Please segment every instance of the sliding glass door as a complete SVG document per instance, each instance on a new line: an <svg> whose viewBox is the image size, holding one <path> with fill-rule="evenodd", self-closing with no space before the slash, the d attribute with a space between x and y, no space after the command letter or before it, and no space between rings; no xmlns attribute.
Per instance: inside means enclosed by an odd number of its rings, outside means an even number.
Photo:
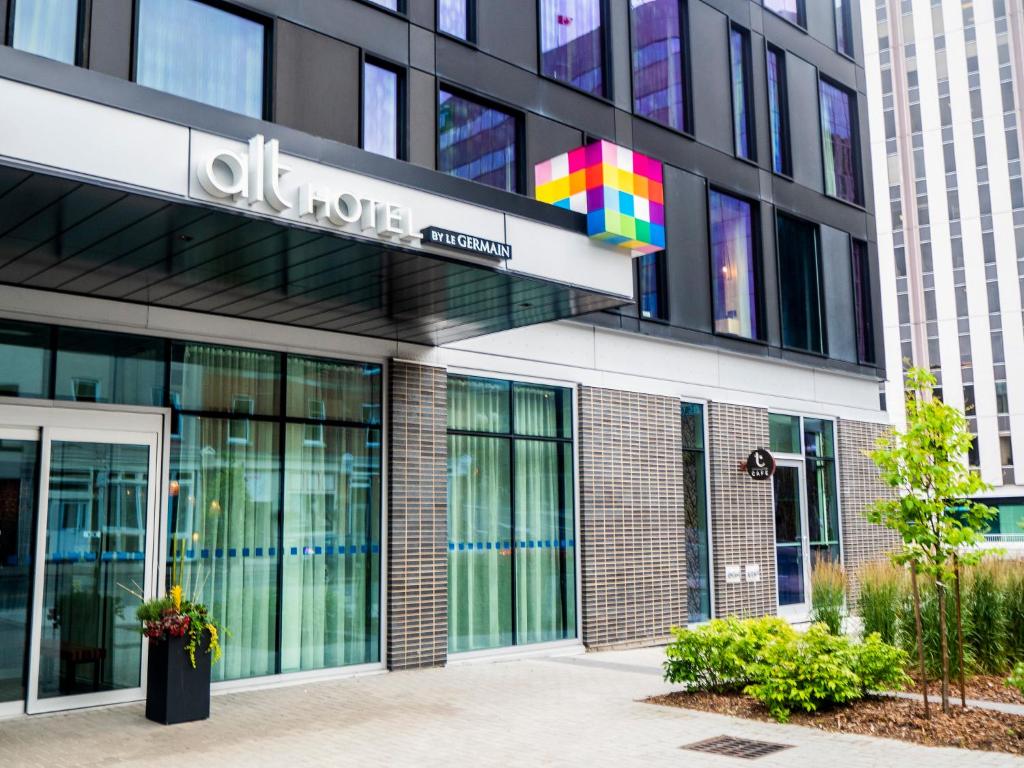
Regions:
<svg viewBox="0 0 1024 768"><path fill-rule="evenodd" d="M486 379L455 376L449 378L449 489L448 493L449 571L449 651L454 653L568 639L576 636L574 496L570 389Z"/></svg>

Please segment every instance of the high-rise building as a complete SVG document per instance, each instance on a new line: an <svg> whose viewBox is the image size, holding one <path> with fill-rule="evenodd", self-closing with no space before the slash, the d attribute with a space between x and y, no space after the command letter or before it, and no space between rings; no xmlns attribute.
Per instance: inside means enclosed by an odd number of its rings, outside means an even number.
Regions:
<svg viewBox="0 0 1024 768"><path fill-rule="evenodd" d="M1020 0L873 0L862 4L871 137L888 375L882 398L898 424L904 415L902 371L908 361L934 372L943 400L964 409L976 441L966 459L995 490L985 496L1001 510L991 536L1009 541L1024 535L1019 523L1024 519L1024 330L1021 311L1024 292L1024 186L1021 173L1022 69L1024 62L1024 16Z"/></svg>

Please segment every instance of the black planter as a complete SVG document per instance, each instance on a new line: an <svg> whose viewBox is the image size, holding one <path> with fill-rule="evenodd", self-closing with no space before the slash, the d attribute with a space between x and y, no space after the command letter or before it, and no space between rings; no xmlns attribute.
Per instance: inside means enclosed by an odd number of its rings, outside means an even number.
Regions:
<svg viewBox="0 0 1024 768"><path fill-rule="evenodd" d="M148 660L146 718L164 724L171 724L208 719L210 706L211 656L208 652L209 635L204 632L202 647L196 651L196 667L193 668L186 647L186 638L166 638L150 642Z"/></svg>

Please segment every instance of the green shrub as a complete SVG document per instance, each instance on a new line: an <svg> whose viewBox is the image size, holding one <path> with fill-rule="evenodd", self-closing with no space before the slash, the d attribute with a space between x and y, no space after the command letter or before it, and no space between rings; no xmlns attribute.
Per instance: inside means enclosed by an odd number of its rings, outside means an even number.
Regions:
<svg viewBox="0 0 1024 768"><path fill-rule="evenodd" d="M1006 656L1008 636L1006 632L1005 588L1007 579L1006 568L1002 562L991 560L969 569L962 588L963 596L964 631L965 643L974 661L974 668L993 674L1005 674L1009 667ZM955 643L950 649L956 649Z"/></svg>
<svg viewBox="0 0 1024 768"><path fill-rule="evenodd" d="M747 620L731 618L716 619L693 630L678 627L673 630L675 640L666 648L665 679L669 682L686 685L693 690L707 690L719 692L741 689L750 682L750 668L761 656L765 647L775 640L794 638L796 632L783 620L775 617Z"/></svg>
<svg viewBox="0 0 1024 768"><path fill-rule="evenodd" d="M1017 561L1005 568L1002 580L1003 605L1004 611L1005 650L1010 662L1024 662L1024 562Z"/></svg>
<svg viewBox="0 0 1024 768"><path fill-rule="evenodd" d="M786 722L794 709L812 712L824 705L841 704L860 698L863 694L861 680L856 671L858 663L857 655L848 637L832 635L824 624L815 624L799 637L771 643L764 649L761 659L751 669L753 681L745 688L745 692L762 702L777 721Z"/></svg>
<svg viewBox="0 0 1024 768"><path fill-rule="evenodd" d="M811 594L812 598L811 621L815 623L823 623L833 635L841 635L843 631L843 622L845 611L845 599L847 582L845 573L840 565L826 559L820 559L815 562L811 577Z"/></svg>
<svg viewBox="0 0 1024 768"><path fill-rule="evenodd" d="M905 671L911 659L906 652L883 641L879 633L870 633L861 643L852 645L855 656L855 670L860 680L862 692L900 690L908 686L912 681Z"/></svg>
<svg viewBox="0 0 1024 768"><path fill-rule="evenodd" d="M1011 676L1008 680L1008 684L1016 687L1024 695L1024 662L1022 662L1017 664Z"/></svg>
<svg viewBox="0 0 1024 768"><path fill-rule="evenodd" d="M883 641L891 645L897 644L900 627L900 618L904 613L904 604L910 595L905 573L890 563L882 561L868 564L861 569L858 574L860 589L858 607L863 623L863 632L866 637L876 632Z"/></svg>

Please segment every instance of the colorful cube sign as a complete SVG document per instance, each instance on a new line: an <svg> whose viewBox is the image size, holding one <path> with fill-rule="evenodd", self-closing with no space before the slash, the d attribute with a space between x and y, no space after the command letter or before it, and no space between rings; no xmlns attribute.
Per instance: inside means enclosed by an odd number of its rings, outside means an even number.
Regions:
<svg viewBox="0 0 1024 768"><path fill-rule="evenodd" d="M588 235L639 255L665 249L664 202L662 164L647 156L602 140L535 165L536 199L587 215Z"/></svg>

